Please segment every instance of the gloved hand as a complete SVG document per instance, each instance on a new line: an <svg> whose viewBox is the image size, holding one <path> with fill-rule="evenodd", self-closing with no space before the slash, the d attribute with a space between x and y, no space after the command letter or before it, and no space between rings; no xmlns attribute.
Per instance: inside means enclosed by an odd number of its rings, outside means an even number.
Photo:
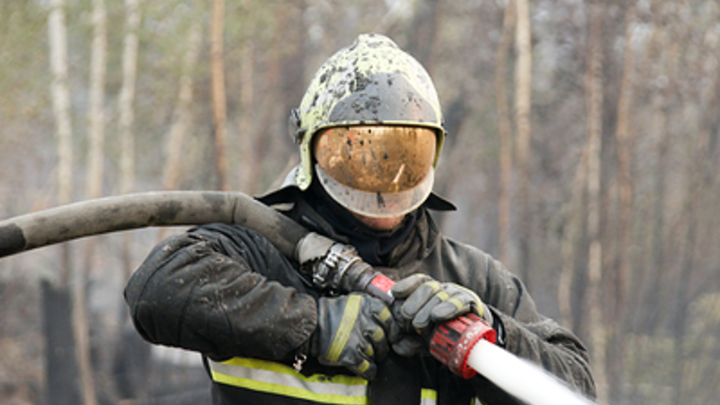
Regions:
<svg viewBox="0 0 720 405"><path fill-rule="evenodd" d="M401 280L392 287L391 292L396 299L393 305L393 312L403 331L407 333L401 340L392 346L396 353L405 356L410 356L422 350L427 350L427 341L436 325L456 318L471 311L492 325L492 315L475 292L462 286L452 283L441 283L424 274L415 274Z"/></svg>
<svg viewBox="0 0 720 405"><path fill-rule="evenodd" d="M333 366L344 366L363 378L370 380L374 378L377 368L376 363L384 358L388 354L390 342L397 340L399 333L399 328L386 305L381 300L364 294L354 293L349 295L334 297L323 297L318 300L318 321L316 330L311 339L310 355L316 357L321 364Z"/></svg>

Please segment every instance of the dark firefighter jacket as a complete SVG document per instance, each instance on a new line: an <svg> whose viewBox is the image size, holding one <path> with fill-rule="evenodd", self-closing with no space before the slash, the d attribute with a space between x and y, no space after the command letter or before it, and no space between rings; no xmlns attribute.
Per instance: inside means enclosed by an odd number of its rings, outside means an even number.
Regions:
<svg viewBox="0 0 720 405"><path fill-rule="evenodd" d="M315 330L317 319L316 299L320 294L302 274L263 237L237 225L211 224L169 238L156 246L128 283L125 294L136 329L147 341L201 352L213 383L213 399L216 404L471 404L477 401L488 405L519 403L480 375L466 381L456 376L428 354L406 358L393 354L379 364L376 378L369 382L342 368L322 366L309 357L298 374L292 367L300 349ZM452 240L440 234L425 206L418 210L398 233L384 239L355 237L326 210L320 209L309 191L303 193L291 186L269 195L262 201L279 209L291 208L285 213L309 229L346 243L353 243L367 262L386 267L382 271L392 279L398 280L415 273L425 273L440 281L457 283L475 291L492 312L496 329L506 350L540 365L586 395L594 398L594 384L584 346L572 333L539 314L524 285L499 262L478 249ZM433 195L426 204L430 208L441 208L446 203Z"/></svg>

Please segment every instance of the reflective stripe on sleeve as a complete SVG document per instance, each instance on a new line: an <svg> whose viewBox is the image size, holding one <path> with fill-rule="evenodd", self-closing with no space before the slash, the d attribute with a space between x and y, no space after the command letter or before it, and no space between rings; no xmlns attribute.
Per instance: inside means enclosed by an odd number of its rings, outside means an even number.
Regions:
<svg viewBox="0 0 720 405"><path fill-rule="evenodd" d="M421 391L421 405L436 405L437 403L437 390L424 388Z"/></svg>
<svg viewBox="0 0 720 405"><path fill-rule="evenodd" d="M243 358L234 358L224 362L209 361L212 377L215 382L256 391L306 400L330 404L349 405L360 405L367 404L367 381L359 377L341 375L331 376L317 374L307 377L299 373L295 372L293 368L282 364L262 360Z"/></svg>

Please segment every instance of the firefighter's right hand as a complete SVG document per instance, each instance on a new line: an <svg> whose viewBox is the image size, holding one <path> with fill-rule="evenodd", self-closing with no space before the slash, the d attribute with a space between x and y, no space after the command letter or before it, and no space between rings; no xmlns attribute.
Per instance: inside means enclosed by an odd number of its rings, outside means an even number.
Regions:
<svg viewBox="0 0 720 405"><path fill-rule="evenodd" d="M384 358L388 354L390 342L394 342L399 334L399 328L386 305L380 300L365 294L355 293L337 297L323 297L318 300L318 320L317 327L311 339L310 354L316 357L321 364L332 366L344 366L363 378L370 380L374 378L377 368L376 363Z"/></svg>

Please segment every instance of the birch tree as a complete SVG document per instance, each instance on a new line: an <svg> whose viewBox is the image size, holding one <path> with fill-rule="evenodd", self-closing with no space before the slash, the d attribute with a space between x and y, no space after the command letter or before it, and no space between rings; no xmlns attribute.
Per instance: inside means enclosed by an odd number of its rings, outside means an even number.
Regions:
<svg viewBox="0 0 720 405"><path fill-rule="evenodd" d="M88 139L89 147L87 165L86 199L98 199L102 193L103 164L104 156L104 128L105 120L104 107L107 42L107 16L104 0L93 0L92 20L93 34L91 49L90 84L90 90L88 120ZM96 249L97 238L89 238L86 245L85 267L77 266L73 269L73 326L80 371L83 403L87 405L93 405L97 403L93 379L93 373L90 358L89 328L88 324L85 291L85 285L88 275L95 269Z"/></svg>
<svg viewBox="0 0 720 405"><path fill-rule="evenodd" d="M125 194L133 192L135 188L135 137L133 127L135 118L134 105L137 70L138 44L138 30L140 23L141 15L139 7L140 0L124 0L125 18L122 57L122 82L118 102L119 117L118 122L118 129L120 140L120 193ZM108 344L111 354L107 356L114 361L113 367L117 367L118 358L124 359L134 356L142 356L146 354L139 350L123 355L125 346L123 330L129 319L129 312L125 306L121 306L121 311L117 316L118 321L113 330L109 333L110 337ZM124 232L122 243L122 262L124 279L129 278L134 269L131 246L133 239L133 232ZM118 391L122 392L125 387L121 379L116 379L115 384Z"/></svg>
<svg viewBox="0 0 720 405"><path fill-rule="evenodd" d="M135 175L135 141L133 132L134 114L133 105L135 94L138 48L138 36L137 32L140 21L139 0L125 0L125 11L126 15L125 28L125 34L123 40L122 67L123 80L118 102L119 108L119 119L118 124L119 128L121 149L120 166L120 193L125 194L134 191Z"/></svg>
<svg viewBox="0 0 720 405"><path fill-rule="evenodd" d="M52 76L51 92L57 137L58 157L57 181L58 205L71 203L73 186L72 165L73 158L72 147L72 130L68 76L68 67L67 30L65 13L66 5L64 0L52 0L48 21L50 57L50 65ZM80 401L79 385L71 378L77 375L78 358L71 359L63 353L74 352L75 346L72 331L68 329L66 324L59 324L60 328L47 329L45 334L48 350L46 350L47 364L47 395L50 403L54 405L69 405ZM57 317L53 310L59 310L62 314L64 307L72 311L72 304L65 299L70 281L71 257L71 247L65 243L61 248L59 289L48 284L44 285L43 294L45 324L49 325ZM59 342L64 342L64 347L54 346ZM60 370L64 370L64 375L57 374ZM72 337L67 342L67 333Z"/></svg>
<svg viewBox="0 0 720 405"><path fill-rule="evenodd" d="M107 42L107 16L104 0L93 0L92 22L93 28L93 33L91 54L89 111L88 116L88 138L89 142L87 183L86 194L87 199L99 198L102 192L104 133L105 116L104 107Z"/></svg>
<svg viewBox="0 0 720 405"><path fill-rule="evenodd" d="M58 143L58 168L57 172L58 190L58 204L69 204L72 200L72 161L73 157L72 148L72 127L70 109L70 101L68 81L67 48L67 32L65 14L65 0L52 0L51 5L52 9L49 15L48 21L50 52L50 62L53 79L51 88Z"/></svg>
<svg viewBox="0 0 720 405"><path fill-rule="evenodd" d="M138 48L138 37L137 32L140 21L139 0L125 0L125 11L126 15L125 28L125 33L123 41L122 67L123 79L119 99L119 129L121 150L120 165L120 194L126 194L132 192L135 186L135 140L133 132L134 114L133 105L135 94ZM125 233L123 239L123 263L125 275L129 276L132 272L131 243L131 233Z"/></svg>

